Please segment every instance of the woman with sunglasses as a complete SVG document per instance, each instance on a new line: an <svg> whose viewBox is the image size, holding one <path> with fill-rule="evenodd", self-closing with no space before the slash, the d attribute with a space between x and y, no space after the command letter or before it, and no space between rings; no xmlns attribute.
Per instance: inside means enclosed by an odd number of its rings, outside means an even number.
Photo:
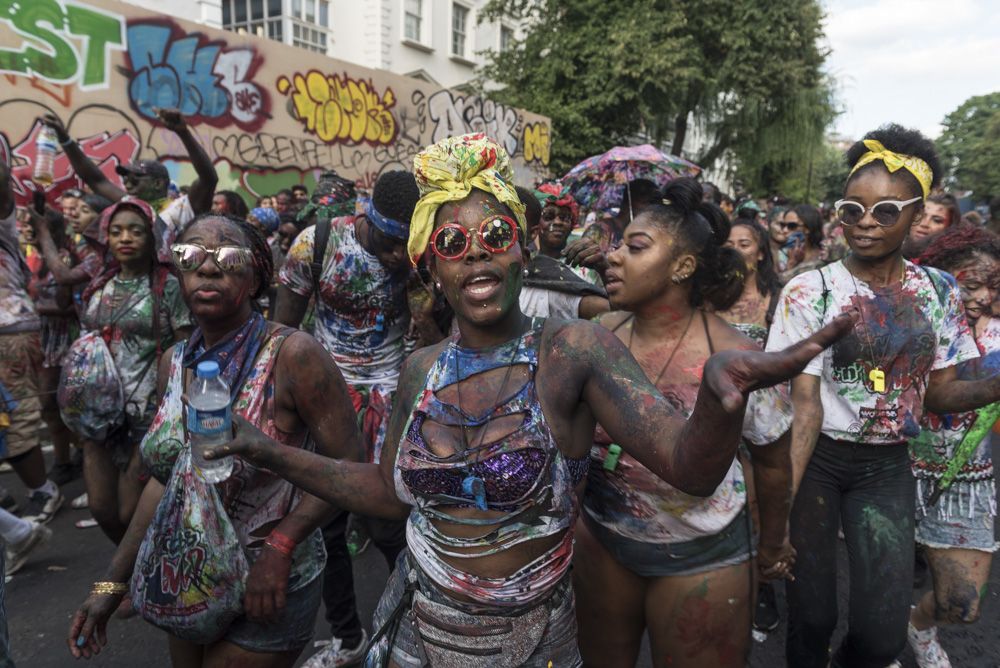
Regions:
<svg viewBox="0 0 1000 668"><path fill-rule="evenodd" d="M936 414L964 413L1000 399L1000 378L959 381L955 366L978 356L954 278L936 269L918 267L904 260L900 250L912 227L924 216L923 201L940 178L941 166L932 143L917 132L892 124L870 133L846 152L851 169L843 199L835 204L851 253L844 260L794 278L783 290L767 347L775 350L810 333L843 312L859 311L859 322L852 332L815 359L791 384L794 410L792 457L797 493L791 516L791 538L798 555L788 587L789 621L786 649L788 665L805 668L828 666L831 636L837 624L836 563L838 527L842 525L851 562L850 610L847 635L833 656L832 665L883 668L893 661L906 644L913 575L915 479L911 472L907 443L918 436L925 406Z"/></svg>
<svg viewBox="0 0 1000 668"><path fill-rule="evenodd" d="M783 225L785 212L789 210L787 206L774 206L767 214L766 220L772 254L776 271L781 272L786 268L787 260L787 253L785 246L791 232ZM756 220L748 215L744 215L745 219ZM755 211L747 211L746 214L753 214ZM738 207L737 214L742 211Z"/></svg>
<svg viewBox="0 0 1000 668"><path fill-rule="evenodd" d="M422 196L413 214L408 249L411 261L428 256L430 272L458 316L459 335L412 354L404 366L380 464L349 464L284 447L241 420L234 440L208 456L236 453L336 505L362 514L407 518L408 550L401 554L374 619L377 634L367 665L467 665L488 653L498 665L579 667L569 570L577 505L576 489L586 475L595 423L599 420L620 446L658 475L691 493L710 495L729 470L741 429L746 392L792 374L851 323L847 315L808 344L772 357L759 353L728 351L706 362L704 388L691 419L685 422L652 385L621 342L607 330L587 321L528 320L517 307L525 259L525 222L505 150L482 134L446 139L415 156L415 176Z"/></svg>
<svg viewBox="0 0 1000 668"><path fill-rule="evenodd" d="M827 263L822 245L824 239L822 222L819 210L810 205L805 204L794 207L785 212L781 226L790 236L793 241L791 246L785 249L787 258L785 268L779 275L781 283L785 284L797 275L820 267Z"/></svg>
<svg viewBox="0 0 1000 668"><path fill-rule="evenodd" d="M254 304L269 286L273 267L266 241L247 223L209 212L195 219L173 247L173 262L181 277L181 290L198 326L190 338L164 353L159 365L159 409L140 450L143 463L151 476L126 534L102 579L112 583L129 583L139 550L179 453L186 445L182 398L199 363L214 360L231 388L233 420L246 420L292 450L311 450L346 461L360 458L361 442L348 390L334 362L313 337L264 320ZM231 621L222 640L201 646L169 636L171 664L176 668L238 666L244 668L291 667L311 637L320 600L324 550L318 525L333 510L328 504L301 492L282 479L243 460L235 460L230 477L215 486L250 564L242 615ZM95 593L78 609L67 640L72 656L90 658L106 643L106 624L122 595Z"/></svg>
<svg viewBox="0 0 1000 668"><path fill-rule="evenodd" d="M83 291L81 323L85 330L104 332L120 380L124 402L125 421L103 444L84 439L84 474L91 513L103 531L117 544L124 536L142 490L137 446L152 422L156 409L156 364L165 349L190 334L192 324L191 315L181 298L178 281L172 274L155 225L155 214L148 204L140 200L123 200L107 208L99 221L98 242L107 249L103 268Z"/></svg>
<svg viewBox="0 0 1000 668"><path fill-rule="evenodd" d="M648 630L652 655L679 667L743 666L750 639L755 573L754 532L748 512L745 472L731 450L727 475L708 496L691 494L662 479L615 445L601 424L597 431L577 538L573 577L577 594L581 652L586 666L634 667L644 632ZM758 349L753 342L707 309L732 307L743 294L745 258L733 248L725 246L731 228L722 210L710 202L702 202L701 189L694 179L676 179L665 186L662 203L649 206L625 229L624 244L610 254L607 284L612 306L619 309L599 319L631 351L648 378L683 416L691 415L702 389L702 362L718 351ZM751 394L742 434L753 453L761 508L760 575L783 578L794 559L786 534L791 473L788 457L791 417L787 396L774 388Z"/></svg>

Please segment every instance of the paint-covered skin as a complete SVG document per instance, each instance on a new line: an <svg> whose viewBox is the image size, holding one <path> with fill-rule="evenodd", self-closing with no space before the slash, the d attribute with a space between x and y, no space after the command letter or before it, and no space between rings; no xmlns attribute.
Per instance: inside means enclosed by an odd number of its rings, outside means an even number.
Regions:
<svg viewBox="0 0 1000 668"><path fill-rule="evenodd" d="M985 438L958 473L953 484L934 507L927 507L926 503L936 484L943 476L947 464L975 421L976 411L940 416L927 410L921 422L922 431L919 438L911 443L911 455L913 472L918 481L918 507L928 513L936 513L943 519L949 519L955 512L965 517L969 515L968 498L964 504L959 500L975 487L975 497L990 499L989 505L995 510L996 493L989 437ZM978 380L1000 373L1000 320L990 317L979 320L976 329L976 341L981 357L957 365L956 372L959 380Z"/></svg>
<svg viewBox="0 0 1000 668"><path fill-rule="evenodd" d="M796 277L788 284L780 297L767 348L778 350L841 313L857 310L862 315L853 331L810 363L804 372L822 378L823 433L838 440L891 444L917 437L923 411L924 392L931 373L979 356L963 313L959 292L951 277L934 269L921 269L906 261L903 280L886 289L853 277L844 261ZM876 392L870 373L879 368L884 374L886 392ZM934 272L943 292L938 291L928 272ZM829 294L824 298L824 281Z"/></svg>
<svg viewBox="0 0 1000 668"><path fill-rule="evenodd" d="M558 258L565 247L569 236L573 228L573 217L571 209L567 207L558 206L552 203L547 203L543 209L541 217L538 238L539 250L543 253Z"/></svg>
<svg viewBox="0 0 1000 668"><path fill-rule="evenodd" d="M689 494L711 495L730 468L742 426L746 392L798 374L809 359L851 325L847 315L810 342L776 356L733 350L722 352L705 362L699 400L686 422L656 390L622 343L609 331L593 323L578 321L548 321L541 336L536 388L547 426L563 456L575 460L588 454L598 419L615 442L651 471ZM240 432L231 444L217 449L218 454L236 452L284 476L306 490L354 512L392 518L404 517L408 510L395 495L393 462L413 405L422 396L430 370L448 342L416 351L404 364L380 466L341 463L275 445L272 441ZM459 261L431 260L430 269L458 317L461 345L466 348L483 348L517 339L528 325L517 307L523 268L523 249L517 244L500 254L485 250L474 235L469 252ZM456 223L477 231L483 220L503 212L493 197L475 191L466 199L440 207L435 224ZM476 574L490 578L512 573L546 549L539 541L528 541L512 554L503 553L479 559ZM497 402L497 379L479 373L460 384L463 406L487 407ZM429 443L439 456L447 452L449 439ZM442 524L439 529L472 535L467 528ZM470 518L490 511L455 509Z"/></svg>
<svg viewBox="0 0 1000 668"><path fill-rule="evenodd" d="M246 442L268 441L297 452L313 443L318 456L336 458L346 464L362 457L361 440L347 387L332 359L309 334L281 331L280 325L266 325L267 345L247 377L232 406L235 435L245 434ZM247 619L258 624L273 623L283 616L286 588L303 584L314 574L321 543L317 528L332 510L329 505L298 490L271 473L246 462L234 463L234 475L219 487L229 515L249 555L256 556L247 578L247 589L243 604ZM247 323L252 313L250 295L265 277L258 268L222 273L209 256L199 269L182 274L204 345L210 348L228 339ZM142 448L154 473L162 476L169 470L179 442L186 437L182 430L180 348L172 348L164 353L159 366L160 411ZM144 490L133 519L106 572L107 581L129 582L138 552L165 488L155 475ZM67 643L73 656L89 658L106 642L104 630L107 620L120 601L120 596L92 595L76 613ZM208 218L191 227L180 241L203 244L209 251L224 245L252 246L242 229L225 220ZM263 546L261 541L273 528L303 548L293 563L277 550ZM230 338L230 345L241 346L249 339Z"/></svg>
<svg viewBox="0 0 1000 668"><path fill-rule="evenodd" d="M984 316L988 317L992 315L991 307L1000 290L1000 262L995 258L981 254L977 254L972 261L963 266L955 268L953 273L961 291L961 295L967 319L971 327L975 327L979 320Z"/></svg>
<svg viewBox="0 0 1000 668"><path fill-rule="evenodd" d="M950 225L948 207L927 200L924 204L925 212L923 218L911 228L910 237L916 240L920 240L943 231Z"/></svg>

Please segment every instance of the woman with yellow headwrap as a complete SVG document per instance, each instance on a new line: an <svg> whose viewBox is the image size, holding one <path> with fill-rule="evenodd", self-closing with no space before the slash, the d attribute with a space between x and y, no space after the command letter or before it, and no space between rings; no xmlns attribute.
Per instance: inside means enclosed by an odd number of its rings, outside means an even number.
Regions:
<svg viewBox="0 0 1000 668"><path fill-rule="evenodd" d="M707 361L701 395L692 417L686 421L660 395L621 342L607 330L587 321L531 320L521 313L518 302L525 262L525 223L506 151L482 133L447 139L427 148L415 157L415 174L422 197L414 212L408 249L412 260L426 254L431 274L457 315L459 335L413 354L403 368L380 465L341 463L282 447L241 423L235 441L218 453L237 452L340 507L368 515L408 518L407 549L400 557L375 616L376 633L366 666L579 666L570 566L577 509L576 488L585 477L597 419L620 447L675 486L695 494L711 494L727 472L739 440L746 396L751 389L776 383L803 368L810 359L850 326L848 315L803 345L777 355L731 350Z"/></svg>
<svg viewBox="0 0 1000 668"><path fill-rule="evenodd" d="M781 295L767 346L772 351L811 333L845 311L859 312L856 328L811 363L791 384L794 409L792 463L797 494L791 516L791 542L798 554L788 586L789 614L786 652L788 665L805 668L828 666L831 636L837 624L836 586L837 532L842 525L852 566L848 633L833 655L832 666L883 668L893 662L907 641L914 559L915 479L911 472L908 442L919 436L924 407L940 415L970 411L1000 399L1000 380L958 381L955 366L978 356L955 279L940 270L917 266L903 259L901 248L911 228L924 216L923 204L942 172L933 143L916 131L889 124L867 135L846 152L851 171L843 198L834 205L851 252L844 260L793 278ZM943 666L934 658L921 657L921 666Z"/></svg>

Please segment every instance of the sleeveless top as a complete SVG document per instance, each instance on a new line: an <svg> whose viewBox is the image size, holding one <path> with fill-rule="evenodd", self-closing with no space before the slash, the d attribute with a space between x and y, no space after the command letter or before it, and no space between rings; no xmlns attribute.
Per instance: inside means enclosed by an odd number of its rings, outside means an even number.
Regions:
<svg viewBox="0 0 1000 668"><path fill-rule="evenodd" d="M538 351L544 320L534 319L531 330L514 340L480 350L459 347L456 334L431 367L425 388L414 404L397 455L394 478L398 498L414 507L407 524L407 543L416 562L438 586L492 606L523 605L550 591L568 569L572 553L572 532L579 509L574 487L585 478L589 459L572 460L563 455L551 434L536 393L535 379L538 367ZM527 364L529 377L520 389L480 415L470 415L437 398L436 392L481 372ZM514 574L504 579L481 578L459 570L440 559L442 555L459 558L473 558L495 554L530 541L555 535L565 531L565 540ZM468 450L443 457L435 455L423 438L422 427L427 420L449 427L485 426L489 420L511 415L524 415L519 428L495 442L470 445ZM472 519L453 516L440 509L477 506L473 492L463 488L463 480L474 476L484 483L486 508L505 513L497 519ZM486 534L476 538L458 538L444 535L433 522L483 527ZM457 550L463 548L481 548L472 554Z"/></svg>
<svg viewBox="0 0 1000 668"><path fill-rule="evenodd" d="M215 486L251 565L256 560L271 529L298 505L304 492L268 470L259 468L236 455L231 476ZM181 449L190 447L185 437L181 395L184 390L184 369L181 362L186 341L176 345L171 362L167 389L151 427L140 445L140 452L143 463L157 480L166 483ZM312 451L315 443L307 430L294 435L281 431L274 423L274 367L278 351L287 335L287 331L274 333L264 342L251 372L232 404L232 413L241 415L279 443ZM320 530L317 529L294 549L288 591L295 591L310 583L322 573L326 555Z"/></svg>
<svg viewBox="0 0 1000 668"><path fill-rule="evenodd" d="M591 454L593 460L583 501L583 511L589 520L593 520L610 532L637 542L657 544L677 544L717 534L735 520L746 504L746 478L740 461L734 457L726 476L710 497L692 496L665 482L627 453L621 453L616 466L610 472L604 466L612 440L599 424ZM785 385L751 392L743 424L743 439L750 447L766 445L775 441L791 427L792 409ZM703 367L703 362L689 372L694 376L686 383L661 382L657 388L675 410L687 420L697 401ZM703 313L702 319L711 355L716 351Z"/></svg>

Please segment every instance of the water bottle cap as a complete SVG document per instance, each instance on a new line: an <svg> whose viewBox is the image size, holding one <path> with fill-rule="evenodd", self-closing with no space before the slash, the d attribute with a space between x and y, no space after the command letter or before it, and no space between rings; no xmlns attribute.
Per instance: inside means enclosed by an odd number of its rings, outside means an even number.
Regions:
<svg viewBox="0 0 1000 668"><path fill-rule="evenodd" d="M220 371L218 363L214 361L206 361L198 363L197 368L197 376L204 378L214 378L219 375Z"/></svg>

